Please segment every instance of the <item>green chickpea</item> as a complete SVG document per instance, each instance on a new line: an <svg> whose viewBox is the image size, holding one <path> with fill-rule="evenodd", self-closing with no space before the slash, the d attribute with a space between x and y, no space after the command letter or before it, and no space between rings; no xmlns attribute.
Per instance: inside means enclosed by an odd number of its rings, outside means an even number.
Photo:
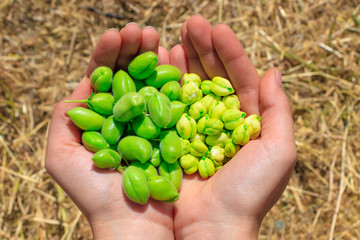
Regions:
<svg viewBox="0 0 360 240"><path fill-rule="evenodd" d="M120 139L122 134L123 134L125 127L125 123L119 122L115 120L113 116L111 116L107 118L104 123L101 130L101 133L105 140L111 145L113 145L117 143Z"/></svg>
<svg viewBox="0 0 360 240"><path fill-rule="evenodd" d="M145 81L148 86L152 86L156 88L160 88L166 83L172 81L179 81L181 78L182 74L180 70L176 67L171 65L160 65L156 67L154 71Z"/></svg>
<svg viewBox="0 0 360 240"><path fill-rule="evenodd" d="M226 78L218 77L218 76L213 78L211 84L210 83L210 88L213 93L218 96L226 96L234 93L234 90L229 80L225 79Z"/></svg>
<svg viewBox="0 0 360 240"><path fill-rule="evenodd" d="M104 117L97 113L89 109L81 107L75 107L67 112L68 115L75 125L79 127L80 129L85 130L99 130L102 128L103 124L105 121L105 117Z"/></svg>
<svg viewBox="0 0 360 240"><path fill-rule="evenodd" d="M88 99L84 100L66 100L65 102L71 103L78 102L82 103L86 103L89 108L90 109L102 115L107 116L112 115L113 111L113 107L115 103L115 99L114 98L110 93L100 93L94 94L92 93L90 97Z"/></svg>
<svg viewBox="0 0 360 240"><path fill-rule="evenodd" d="M128 167L127 167L123 174L123 188L126 195L131 201L144 205L146 204L150 195L150 191L147 178L146 177L144 173L140 168L134 166L130 166Z"/></svg>
<svg viewBox="0 0 360 240"><path fill-rule="evenodd" d="M136 117L135 117L132 122L132 127L137 135L146 139L151 139L155 138L160 135L161 129L161 128L156 125L151 119L150 117L144 115L140 115Z"/></svg>
<svg viewBox="0 0 360 240"><path fill-rule="evenodd" d="M181 141L178 135L173 131L165 131L160 134L160 136L161 140L159 146L161 155L166 162L168 163L172 163L176 162L179 157L181 157L182 152L182 148Z"/></svg>
<svg viewBox="0 0 360 240"><path fill-rule="evenodd" d="M170 123L171 119L171 111L170 106L171 108L171 103L167 96L162 94L153 94L148 103L148 109L150 116L151 120L158 126L162 128L166 128Z"/></svg>
<svg viewBox="0 0 360 240"><path fill-rule="evenodd" d="M170 164L164 161L161 164L159 167L159 172L160 176L162 176L166 178L175 186L177 190L179 190L181 185L183 175L182 173L182 169L179 162L177 161L174 163Z"/></svg>
<svg viewBox="0 0 360 240"><path fill-rule="evenodd" d="M188 155L183 155L180 159L180 164L183 169L185 173L189 175L194 173L196 172L198 168L198 164L199 160L198 158L190 154L186 154Z"/></svg>
<svg viewBox="0 0 360 240"><path fill-rule="evenodd" d="M199 161L198 165L198 169L199 173L202 178L207 178L214 175L215 173L215 167L213 161L212 161L208 158L204 157Z"/></svg>
<svg viewBox="0 0 360 240"><path fill-rule="evenodd" d="M148 185L150 190L150 194L153 199L170 203L175 201L179 199L179 194L175 186L166 178L162 176L151 176L148 180Z"/></svg>
<svg viewBox="0 0 360 240"><path fill-rule="evenodd" d="M102 149L95 153L93 157L92 156L92 160L97 167L101 169L108 168L116 168L120 165L121 161L121 156L115 151L111 149Z"/></svg>
<svg viewBox="0 0 360 240"><path fill-rule="evenodd" d="M130 92L125 94L122 98L117 101L113 109L114 119L120 122L127 122L131 120L137 116L142 114L146 111L144 98L138 93L134 92Z"/></svg>
<svg viewBox="0 0 360 240"><path fill-rule="evenodd" d="M99 132L93 131L84 131L82 135L82 142L86 149L87 149L92 152L96 152L103 149L109 149L110 147L110 146Z"/></svg>
<svg viewBox="0 0 360 240"><path fill-rule="evenodd" d="M110 90L112 83L113 72L112 71L110 68L103 66L99 66L101 67L97 67L93 72L90 77L92 88L97 92L107 92Z"/></svg>
<svg viewBox="0 0 360 240"><path fill-rule="evenodd" d="M158 58L156 54L153 52L149 51L144 53L143 53L134 58L129 64L128 67L128 71L130 75L136 79L140 79L141 80L146 78L150 76L154 71L158 62Z"/></svg>
<svg viewBox="0 0 360 240"><path fill-rule="evenodd" d="M116 101L117 101L128 92L136 92L136 87L134 82L131 78L125 71L121 70L120 70L114 75L112 87L112 92Z"/></svg>
<svg viewBox="0 0 360 240"><path fill-rule="evenodd" d="M122 139L121 139L118 145L118 151L122 156L124 158L127 160L132 161L137 160L141 162L141 163L145 163L147 161L151 158L152 151L152 147L151 143L147 140L143 138L136 136L128 136Z"/></svg>

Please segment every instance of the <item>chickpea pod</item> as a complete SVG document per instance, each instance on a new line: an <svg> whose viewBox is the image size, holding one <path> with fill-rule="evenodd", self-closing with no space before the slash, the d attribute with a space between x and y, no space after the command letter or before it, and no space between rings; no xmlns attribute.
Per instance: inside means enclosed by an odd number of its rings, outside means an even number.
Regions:
<svg viewBox="0 0 360 240"><path fill-rule="evenodd" d="M238 145L242 145L242 146L249 142L250 136L250 132L247 125L245 124L241 124L241 125L234 129L234 130L231 137L234 143Z"/></svg>
<svg viewBox="0 0 360 240"><path fill-rule="evenodd" d="M180 85L177 81L171 81L166 83L161 87L160 92L161 92L167 96L171 101L176 100L180 97L181 86Z"/></svg>
<svg viewBox="0 0 360 240"><path fill-rule="evenodd" d="M194 173L196 172L198 168L198 164L199 160L198 158L190 154L186 154L188 155L183 155L180 159L180 164L183 169L185 173L189 175Z"/></svg>
<svg viewBox="0 0 360 240"><path fill-rule="evenodd" d="M120 140L121 136L122 135L125 128L125 123L119 122L115 120L113 116L111 116L107 118L104 123L101 130L101 133L104 138L110 145L114 145L115 144Z"/></svg>
<svg viewBox="0 0 360 240"><path fill-rule="evenodd" d="M122 156L124 158L127 160L132 161L137 160L141 162L141 163L145 163L147 161L151 158L152 151L152 147L151 143L147 140L143 138L136 136L128 136L122 139L121 139L118 145L118 151Z"/></svg>
<svg viewBox="0 0 360 240"><path fill-rule="evenodd" d="M160 88L165 84L168 82L173 81L179 81L181 78L182 74L180 70L176 67L171 65L160 65L156 67L154 71L145 81L148 86L152 86L156 88Z"/></svg>
<svg viewBox="0 0 360 240"><path fill-rule="evenodd" d="M153 165L148 162L142 163L138 161L133 161L131 164L131 166L134 166L142 170L147 179L148 179L152 176L157 176L158 174L157 170L156 169Z"/></svg>
<svg viewBox="0 0 360 240"><path fill-rule="evenodd" d="M260 135L261 127L260 121L260 117L257 116L257 114L253 114L244 119L244 124L245 124L249 127L250 135L250 139L255 139Z"/></svg>
<svg viewBox="0 0 360 240"><path fill-rule="evenodd" d="M117 101L113 109L113 113L115 120L119 121L120 122L127 122L131 120L137 116L144 113L146 111L144 98L138 93L134 92L130 92L126 94L121 98L121 99Z"/></svg>
<svg viewBox="0 0 360 240"><path fill-rule="evenodd" d="M201 82L200 88L202 91L204 95L206 95L210 93L211 93L211 91L210 87L211 81L209 80L205 80Z"/></svg>
<svg viewBox="0 0 360 240"><path fill-rule="evenodd" d="M229 130L233 130L234 129L243 123L244 123L244 119L246 115L247 114L236 109L227 109L229 110L225 111L222 117L222 119L224 123L225 128Z"/></svg>
<svg viewBox="0 0 360 240"><path fill-rule="evenodd" d="M150 76L154 71L156 67L158 62L158 58L156 54L153 52L148 51L148 52L143 53L134 58L129 64L128 67L128 71L130 75L136 79L144 79Z"/></svg>
<svg viewBox="0 0 360 240"><path fill-rule="evenodd" d="M203 103L199 101L198 101L194 103L190 106L189 113L189 115L196 120L204 116L207 112L207 110Z"/></svg>
<svg viewBox="0 0 360 240"><path fill-rule="evenodd" d="M194 82L190 82L182 86L180 96L181 101L186 104L188 104L190 105L199 100L202 96L202 92L197 85Z"/></svg>
<svg viewBox="0 0 360 240"><path fill-rule="evenodd" d="M99 66L101 67L97 67L93 72L90 77L92 88L97 92L107 92L110 90L112 83L113 72L112 71L109 67L103 66Z"/></svg>
<svg viewBox="0 0 360 240"><path fill-rule="evenodd" d="M92 160L97 167L101 169L108 168L116 168L120 165L121 161L121 156L115 151L111 149L102 149L95 153L93 157L92 156Z"/></svg>
<svg viewBox="0 0 360 240"><path fill-rule="evenodd" d="M114 76L112 86L112 93L116 101L117 101L128 92L136 92L136 87L134 82L130 76L124 71L123 70L119 70Z"/></svg>
<svg viewBox="0 0 360 240"><path fill-rule="evenodd" d="M158 93L153 95L150 99L148 103L148 109L150 116L151 120L158 126L162 128L166 128L170 123L171 119L171 111L170 106L171 108L171 103L167 96Z"/></svg>
<svg viewBox="0 0 360 240"><path fill-rule="evenodd" d="M236 95L232 94L233 95L230 95L223 97L222 101L225 105L227 109L235 109L240 110L241 106L239 99Z"/></svg>
<svg viewBox="0 0 360 240"><path fill-rule="evenodd" d="M181 157L182 149L181 141L179 137L176 133L175 131L164 131L166 132L162 132L160 136L161 140L159 146L161 155L166 162L168 163L172 163L176 162L179 157Z"/></svg>
<svg viewBox="0 0 360 240"><path fill-rule="evenodd" d="M151 139L155 138L160 135L161 129L161 128L156 125L151 119L150 117L144 115L140 115L136 117L135 117L132 122L132 127L137 135L140 137L147 139Z"/></svg>
<svg viewBox="0 0 360 240"><path fill-rule="evenodd" d="M134 166L130 166L128 167L127 167L123 174L123 188L126 195L131 201L144 205L146 204L150 195L150 191L147 178L146 177L144 173L140 168Z"/></svg>
<svg viewBox="0 0 360 240"><path fill-rule="evenodd" d="M179 194L175 186L166 178L162 176L151 176L148 180L148 184L150 192L151 197L156 200L167 202L169 203L174 202L179 199Z"/></svg>
<svg viewBox="0 0 360 240"><path fill-rule="evenodd" d="M199 88L201 84L201 80L200 76L194 73L185 73L183 76L182 80L182 84L184 85L189 83L191 82L195 83Z"/></svg>
<svg viewBox="0 0 360 240"><path fill-rule="evenodd" d="M87 149L92 152L96 152L103 149L109 149L110 147L109 145L100 133L95 131L84 131L82 135L82 142L86 149Z"/></svg>
<svg viewBox="0 0 360 240"><path fill-rule="evenodd" d="M109 93L100 93L94 94L92 93L90 97L88 99L82 100L67 100L64 102L71 103L77 102L82 103L86 103L89 108L90 109L102 115L107 116L112 115L113 111L113 107L115 103L115 100L113 96Z"/></svg>
<svg viewBox="0 0 360 240"><path fill-rule="evenodd" d="M187 139L194 137L196 135L197 125L195 120L186 113L184 113L179 120L176 125L176 129L178 133L182 138Z"/></svg>
<svg viewBox="0 0 360 240"><path fill-rule="evenodd" d="M226 79L218 76L213 78L211 84L210 83L210 88L213 93L218 96L226 96L234 93L234 90L229 80Z"/></svg>
<svg viewBox="0 0 360 240"><path fill-rule="evenodd" d="M205 155L208 150L208 148L204 143L204 142L199 139L191 143L189 151L194 156L201 157Z"/></svg>
<svg viewBox="0 0 360 240"><path fill-rule="evenodd" d="M164 161L161 164L159 167L159 172L160 176L162 176L166 178L175 186L177 190L179 190L181 185L183 175L182 173L182 169L180 165L179 161L177 161L174 163L170 164Z"/></svg>
<svg viewBox="0 0 360 240"><path fill-rule="evenodd" d="M81 107L75 107L67 112L68 115L75 125L79 127L80 129L85 130L100 130L106 118L97 113L89 109Z"/></svg>
<svg viewBox="0 0 360 240"><path fill-rule="evenodd" d="M199 173L202 178L207 178L214 175L215 173L215 167L213 161L212 162L209 158L203 157L198 163L198 169Z"/></svg>

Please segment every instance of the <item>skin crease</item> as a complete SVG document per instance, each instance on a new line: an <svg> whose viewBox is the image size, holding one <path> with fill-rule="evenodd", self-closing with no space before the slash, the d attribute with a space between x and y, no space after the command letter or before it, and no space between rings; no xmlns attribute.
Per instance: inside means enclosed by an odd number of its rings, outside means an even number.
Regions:
<svg viewBox="0 0 360 240"><path fill-rule="evenodd" d="M217 75L229 78L240 99L242 110L248 114L257 114L261 116L262 129L260 138L251 141L236 154L224 167L208 180L201 180L196 173L189 176L185 174L181 188L179 200L172 204L149 200L149 204L141 206L127 200L122 190L122 176L117 172L96 169L91 161L92 153L87 151L81 144L81 131L74 125L65 112L77 106L85 106L81 103L58 103L55 107L49 132L46 157L46 169L67 193L87 218L92 228L95 239L256 239L262 219L280 197L288 182L296 159L296 154L291 106L287 97L281 87L281 73L275 69L271 69L260 79L255 69L235 35L228 26L221 24L212 27L208 21L199 15L195 15L185 22L181 29L182 45L176 45L169 51L159 46L159 36L155 29L149 27L142 30L135 24L129 24L120 31L112 29L103 34L94 50L84 79L67 99L86 99L90 94L90 83L88 77L97 66L104 65L116 70L124 67L137 54L146 50L155 51L159 56L159 64L171 64L176 66L183 72L193 72L199 74L205 80Z"/></svg>

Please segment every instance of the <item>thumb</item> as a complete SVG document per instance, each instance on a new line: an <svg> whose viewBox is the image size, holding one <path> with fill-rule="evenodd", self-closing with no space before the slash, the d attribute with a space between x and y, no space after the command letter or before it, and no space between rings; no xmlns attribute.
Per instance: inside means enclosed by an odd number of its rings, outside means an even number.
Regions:
<svg viewBox="0 0 360 240"><path fill-rule="evenodd" d="M52 116L49 131L49 140L48 145L55 144L61 144L62 142L73 143L80 143L81 139L81 131L78 127L73 124L71 120L66 113L68 111L75 107L81 106L85 107L85 103L67 103L63 100L55 106ZM73 92L66 100L78 100L87 99L91 92L91 86L89 78L86 77L80 81L80 82Z"/></svg>
<svg viewBox="0 0 360 240"><path fill-rule="evenodd" d="M294 132L294 125L292 115L291 105L289 100L282 88L281 72L278 69L274 68L266 72L260 83L260 110L262 127L261 130L261 141L269 145L276 146L280 151L286 155L284 158L294 162L294 156L296 156L296 152ZM293 167L293 164L288 163Z"/></svg>

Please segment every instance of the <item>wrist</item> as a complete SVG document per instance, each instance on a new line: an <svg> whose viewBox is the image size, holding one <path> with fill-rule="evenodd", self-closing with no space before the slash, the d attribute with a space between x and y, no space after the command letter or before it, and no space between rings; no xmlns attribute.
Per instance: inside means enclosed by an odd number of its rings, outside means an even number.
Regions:
<svg viewBox="0 0 360 240"><path fill-rule="evenodd" d="M238 221L230 223L229 221L223 222L218 221L216 222L200 222L194 223L181 230L181 234L176 234L176 238L185 240L190 239L205 239L209 240L214 239L228 239L230 240L235 239L250 240L254 240L258 239L259 225L254 222L246 221L247 222Z"/></svg>
<svg viewBox="0 0 360 240"><path fill-rule="evenodd" d="M168 229L164 226L159 225L153 222L149 222L139 218L134 219L128 219L123 221L119 220L115 220L107 222L98 221L94 222L95 221L89 222L92 230L94 240L104 239L119 240L124 240L129 239L134 240L139 239L173 239L173 233L172 229Z"/></svg>

